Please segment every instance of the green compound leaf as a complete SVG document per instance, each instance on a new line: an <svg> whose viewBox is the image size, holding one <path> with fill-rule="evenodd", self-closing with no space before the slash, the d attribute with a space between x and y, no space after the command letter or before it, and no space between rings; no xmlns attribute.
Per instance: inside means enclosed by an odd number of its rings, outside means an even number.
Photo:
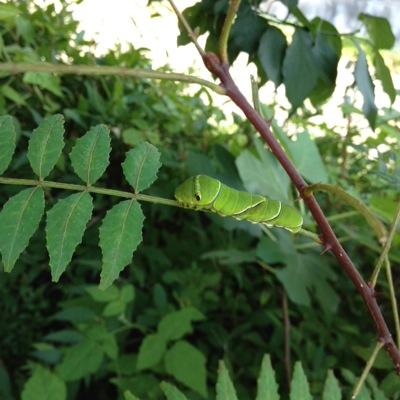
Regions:
<svg viewBox="0 0 400 400"><path fill-rule="evenodd" d="M238 400L237 395L235 389L228 372L223 361L220 361L216 389L216 400Z"/></svg>
<svg viewBox="0 0 400 400"><path fill-rule="evenodd" d="M35 173L40 179L44 179L52 170L60 157L64 144L63 138L64 130L64 119L62 115L57 114L43 119L37 128L33 132L29 142L28 151L27 155L32 168Z"/></svg>
<svg viewBox="0 0 400 400"><path fill-rule="evenodd" d="M158 364L161 360L166 350L167 341L159 334L151 334L146 336L141 344L139 351L137 363L137 369L140 370L150 368Z"/></svg>
<svg viewBox="0 0 400 400"><path fill-rule="evenodd" d="M338 381L337 380L332 371L330 370L328 373L327 379L326 379L324 387L322 400L341 400L342 398L341 392Z"/></svg>
<svg viewBox="0 0 400 400"><path fill-rule="evenodd" d="M55 206L47 212L47 220L46 231L47 247L50 257L50 265L53 282L57 282L69 263L77 246L81 242L87 224L91 217L93 208L93 204L91 196L86 192L71 195L66 198L59 200Z"/></svg>
<svg viewBox="0 0 400 400"><path fill-rule="evenodd" d="M43 191L40 187L36 187L23 190L19 193L8 200L0 213L0 250L5 271L10 272L13 268L19 256L27 246L31 237L32 237L38 227L44 211L44 195Z"/></svg>
<svg viewBox="0 0 400 400"><path fill-rule="evenodd" d="M307 400L312 400L309 387L308 381L300 362L296 362L294 369L293 378L292 377L290 396L290 400L300 400L298 399Z"/></svg>
<svg viewBox="0 0 400 400"><path fill-rule="evenodd" d="M204 397L207 397L206 374L206 360L203 354L189 343L185 341L179 341L174 344L173 347L168 350L165 356L165 363L166 371L173 376L177 380Z"/></svg>
<svg viewBox="0 0 400 400"><path fill-rule="evenodd" d="M179 390L173 385L170 384L166 382L162 382L160 386L167 400L187 400L187 397Z"/></svg>
<svg viewBox="0 0 400 400"><path fill-rule="evenodd" d="M71 152L70 157L73 169L80 178L89 185L93 185L104 173L109 163L109 155L111 150L110 141L111 141L108 127L104 125L97 125L89 130L84 136L78 139Z"/></svg>
<svg viewBox="0 0 400 400"><path fill-rule="evenodd" d="M368 120L372 128L376 127L375 126L377 114L377 109L375 103L374 86L368 69L368 65L366 57L364 51L359 47L359 53L356 64L354 73L356 82L358 88L362 94L364 100L362 109L364 114Z"/></svg>
<svg viewBox="0 0 400 400"><path fill-rule="evenodd" d="M274 369L272 368L270 356L266 354L263 358L260 374L258 380L258 384L257 395L256 400L279 400L278 387L276 382Z"/></svg>
<svg viewBox="0 0 400 400"><path fill-rule="evenodd" d="M50 73L40 72L28 72L24 74L23 81L26 83L34 85L51 92L55 95L61 97L62 93L60 85L60 78L56 75Z"/></svg>
<svg viewBox="0 0 400 400"><path fill-rule="evenodd" d="M15 150L16 145L16 141L17 135L15 125L12 117L8 115L0 116L0 176L7 169L10 163Z"/></svg>
<svg viewBox="0 0 400 400"><path fill-rule="evenodd" d="M118 277L120 272L131 262L133 253L142 240L142 229L144 218L140 205L134 200L127 200L117 204L110 210L107 213L100 228L100 246L102 250L103 258L103 262L101 275L100 288L104 289L111 285Z"/></svg>
<svg viewBox="0 0 400 400"><path fill-rule="evenodd" d="M23 400L65 400L67 397L67 392L65 383L59 377L48 370L38 365L34 369L33 374L25 384L21 398Z"/></svg>
<svg viewBox="0 0 400 400"><path fill-rule="evenodd" d="M122 165L125 177L137 193L147 188L155 181L158 171L161 166L160 159L160 154L156 147L147 142L142 142L137 146L126 154L126 158Z"/></svg>

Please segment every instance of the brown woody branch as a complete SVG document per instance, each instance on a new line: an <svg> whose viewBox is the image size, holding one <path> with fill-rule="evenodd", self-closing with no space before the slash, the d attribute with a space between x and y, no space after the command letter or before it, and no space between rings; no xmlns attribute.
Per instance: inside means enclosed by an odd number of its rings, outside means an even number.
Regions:
<svg viewBox="0 0 400 400"><path fill-rule="evenodd" d="M230 74L228 65L221 62L217 55L213 53L206 53L203 57L204 64L221 82L221 86L225 89L226 93L237 106L243 111L247 118L252 124L262 137L287 173L300 194L315 220L321 233L321 239L325 249L332 252L338 261L343 270L352 281L355 287L363 299L374 322L376 330L378 334L378 340L382 343L392 360L398 374L400 374L400 351L396 346L376 299L374 288L367 284L354 265L344 249L341 245L336 236L313 194L306 192L307 184L297 170L273 135L268 124L256 111L245 98L236 85Z"/></svg>

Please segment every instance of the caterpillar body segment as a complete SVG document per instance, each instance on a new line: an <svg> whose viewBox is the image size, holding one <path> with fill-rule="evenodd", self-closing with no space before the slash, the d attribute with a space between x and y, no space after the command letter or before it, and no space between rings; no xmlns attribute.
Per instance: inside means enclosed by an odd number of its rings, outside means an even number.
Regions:
<svg viewBox="0 0 400 400"><path fill-rule="evenodd" d="M185 207L197 210L206 210L214 212L224 216L230 216L240 220L245 220L255 223L262 223L269 227L274 226L281 227L293 232L298 232L301 228L303 221L301 214L294 208L263 196L249 193L230 188L214 178L203 175L198 175L189 178L178 187L175 192L175 197L177 201Z"/></svg>

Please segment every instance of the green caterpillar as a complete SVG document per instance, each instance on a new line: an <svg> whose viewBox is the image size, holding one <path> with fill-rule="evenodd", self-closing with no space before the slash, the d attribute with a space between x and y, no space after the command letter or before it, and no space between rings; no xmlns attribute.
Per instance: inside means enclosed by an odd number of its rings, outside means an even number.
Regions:
<svg viewBox="0 0 400 400"><path fill-rule="evenodd" d="M198 175L189 178L178 187L175 192L175 198L183 207L199 210L205 210L214 212L224 216L230 216L240 220L246 220L251 222L264 224L269 227L274 226L284 228L294 233L300 231L303 221L301 214L294 208L284 204L279 201L270 199L263 196L236 190L225 185L218 180L204 175Z"/></svg>

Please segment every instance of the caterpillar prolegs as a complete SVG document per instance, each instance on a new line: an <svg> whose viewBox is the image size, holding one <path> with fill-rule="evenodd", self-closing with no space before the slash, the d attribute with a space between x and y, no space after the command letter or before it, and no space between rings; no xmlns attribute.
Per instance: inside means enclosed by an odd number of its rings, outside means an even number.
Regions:
<svg viewBox="0 0 400 400"><path fill-rule="evenodd" d="M214 212L224 216L230 216L240 220L245 220L255 223L260 223L270 227L273 226L284 228L294 233L300 231L303 221L301 214L294 208L263 196L236 190L225 185L218 180L208 176L202 175L197 175L187 179L175 190L175 198L183 207L199 210L205 210Z"/></svg>

